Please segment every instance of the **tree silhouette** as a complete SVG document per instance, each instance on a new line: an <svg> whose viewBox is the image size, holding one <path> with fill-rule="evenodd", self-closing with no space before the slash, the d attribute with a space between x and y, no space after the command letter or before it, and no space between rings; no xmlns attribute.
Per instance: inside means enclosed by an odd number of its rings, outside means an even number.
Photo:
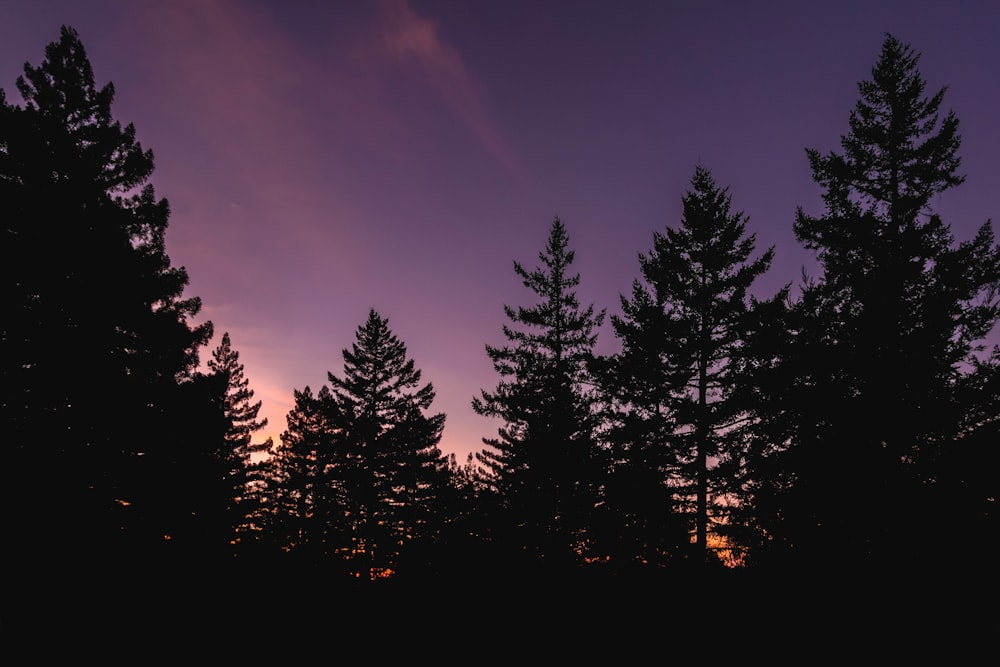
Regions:
<svg viewBox="0 0 1000 667"><path fill-rule="evenodd" d="M274 553L286 552L296 556L299 563L315 563L334 553L347 531L341 508L345 503L340 485L326 478L327 467L326 458L335 458L339 451L330 451L333 434L320 407L322 401L328 398L329 388L324 386L316 397L309 386L294 392L294 406L287 416L287 428L281 435L281 441L270 453L270 457L259 465L263 487L261 491L262 501L250 521L259 531L259 539L264 543L262 551L269 549Z"/></svg>
<svg viewBox="0 0 1000 667"><path fill-rule="evenodd" d="M510 346L485 348L502 379L493 392L484 391L472 401L477 414L502 419L497 438L483 440L489 446L478 455L500 500L508 529L518 532L497 537L526 555L530 561L565 562L588 552L592 536L588 532L597 498L594 464L596 460L597 399L589 366L592 361L597 328L603 320L603 312L595 314L593 305L581 309L574 289L579 283L579 275L569 273L575 255L569 248L565 226L557 217L552 224L546 248L539 253L540 267L530 271L515 261L514 271L541 301L529 307L503 307L510 323L502 328Z"/></svg>
<svg viewBox="0 0 1000 667"><path fill-rule="evenodd" d="M615 360L615 377L626 411L618 438L624 438L625 458L636 457L634 465L661 472L661 484L668 480L676 497L684 501L694 500L693 523L698 560L706 560L712 515L726 511L715 502L731 498L731 465L742 460L738 429L746 420L746 408L732 399L736 384L730 361L742 351L750 307L748 292L754 280L767 270L773 258L773 247L751 261L755 236L746 234L747 216L732 210L728 189L719 187L707 169L698 165L684 199L680 225L655 233L652 252L639 258L643 281L634 281L631 300L622 296L622 317L611 317L623 349Z"/></svg>
<svg viewBox="0 0 1000 667"><path fill-rule="evenodd" d="M358 328L355 343L343 351L344 369L343 377L328 373L329 383L314 398L309 388L296 393L296 406L288 415L288 428L275 451L276 518L288 549L306 549L311 557L338 556L352 576L364 579L391 575L409 544L436 538L436 506L449 485L447 461L438 448L445 418L443 414L425 415L435 396L432 384L421 385L421 373L406 355L405 345L388 329L388 321L372 310L365 324Z"/></svg>
<svg viewBox="0 0 1000 667"><path fill-rule="evenodd" d="M962 407L962 421L957 439L932 459L933 467L925 472L939 490L933 516L936 524L948 527L955 534L965 536L969 546L957 546L949 541L939 541L936 546L947 553L937 555L940 562L952 562L974 575L981 574L974 565L988 571L993 569L992 559L974 546L986 536L996 534L999 527L995 501L1000 493L1000 485L994 472L1000 462L1000 449L996 445L1000 430L1000 347L994 347L990 356L984 360L973 359L971 370L958 381L956 402Z"/></svg>
<svg viewBox="0 0 1000 667"><path fill-rule="evenodd" d="M859 84L860 97L849 119L849 133L841 139L842 153L807 151L814 179L823 188L824 214L816 218L799 209L794 227L797 238L816 253L823 271L819 279L807 281L794 308L792 335L782 356L783 371L770 379L786 386L777 392L771 442L783 449L759 477L769 482L758 496L772 550L795 549L800 558L885 564L920 561L929 540L944 540L945 526L933 524L931 507L941 501L934 490L933 461L954 442L963 409L956 401L956 386L977 345L990 331L999 315L993 291L1000 278L1000 261L989 222L969 241L956 244L948 226L931 208L932 199L965 180L958 172L959 124L953 112L941 116L944 89L927 98L917 65L919 56L892 36L887 36L870 79Z"/></svg>
<svg viewBox="0 0 1000 667"><path fill-rule="evenodd" d="M188 321L200 311L200 300L181 296L189 280L184 269L171 266L164 244L169 212L166 200L157 200L149 180L153 170L153 155L137 142L133 125L123 126L112 117L113 85L97 86L82 43L74 30L63 26L59 40L47 46L40 66L26 64L17 84L24 106L3 102L0 114L0 196L4 208L0 262L6 316L2 325L2 421L5 434L4 504L11 544L30 552L75 553L75 564L126 552L114 545L164 546L167 537L176 545L191 526L191 510L176 490L184 487L189 463L199 458L204 441L195 427L205 414L206 398L192 382L200 348L211 336L211 324L193 325Z"/></svg>
<svg viewBox="0 0 1000 667"><path fill-rule="evenodd" d="M267 419L257 419L262 402L253 402L254 394L244 373L244 366L239 360L239 352L232 346L229 333L225 331L219 344L212 352L212 357L207 363L209 376L216 388L218 405L225 428L225 432L216 454L223 469L225 483L221 486L226 490L227 510L227 524L225 532L231 532L229 539L237 543L245 531L252 530L252 526L247 524L247 519L258 512L259 499L256 487L259 483L254 473L257 469L251 459L252 453L270 450L273 445L270 439L262 443L253 444L252 437L267 425Z"/></svg>

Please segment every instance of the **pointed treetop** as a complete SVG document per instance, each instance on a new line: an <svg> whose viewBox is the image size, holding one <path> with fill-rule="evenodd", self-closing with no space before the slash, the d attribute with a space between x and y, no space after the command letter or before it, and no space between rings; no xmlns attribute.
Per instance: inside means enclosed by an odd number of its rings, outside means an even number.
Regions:
<svg viewBox="0 0 1000 667"><path fill-rule="evenodd" d="M98 89L95 84L93 69L77 32L72 27L62 26L58 41L49 44L45 50L45 60L36 68L25 62L24 74L18 78L16 84L28 108L67 131L76 151L85 162L101 166L101 173L95 175L100 186L109 192L121 194L146 182L153 172L153 155L135 140L135 128L131 123L124 128L113 117L111 109L114 98L114 86L110 82Z"/></svg>
<svg viewBox="0 0 1000 667"><path fill-rule="evenodd" d="M419 389L422 372L415 367L414 359L408 358L405 344L389 329L388 319L381 316L372 308L365 323L356 329L356 338L349 349L343 349L344 369L343 379L329 372L328 378L333 389L339 398L373 415L399 410L403 402L422 409L428 408L436 395L430 382Z"/></svg>
<svg viewBox="0 0 1000 667"><path fill-rule="evenodd" d="M249 450L252 435L265 427L269 421L265 418L257 420L262 401L253 402L254 392L249 386L249 381L244 374L244 366L239 360L239 352L232 347L229 332L224 332L220 343L212 353L212 357L207 363L210 372L221 379L224 384L223 408L225 417L229 424L226 439L237 453L242 454Z"/></svg>
<svg viewBox="0 0 1000 667"><path fill-rule="evenodd" d="M640 268L646 281L654 287L657 307L691 300L695 294L720 290L725 293L731 292L736 302L741 301L755 278L765 272L773 259L774 249L769 247L757 260L749 261L755 247L755 235L745 233L749 217L741 211L733 211L728 187L720 187L708 168L698 164L691 181L691 188L682 196L683 214L679 225L654 232L654 245L652 253L639 255ZM634 292L643 288L634 286Z"/></svg>
<svg viewBox="0 0 1000 667"><path fill-rule="evenodd" d="M839 217L870 215L897 225L910 224L919 214L927 212L932 197L962 183L965 177L958 173L960 161L957 153L961 143L956 115L950 110L942 119L940 109L946 89L942 88L930 98L924 95L926 84L917 67L920 55L891 35L887 35L870 80L859 82L860 97L849 117L850 132L841 138L842 154L832 152L825 156L813 149L806 150L815 179L826 191L823 196L830 214ZM822 243L808 223L795 225L797 237L813 250Z"/></svg>

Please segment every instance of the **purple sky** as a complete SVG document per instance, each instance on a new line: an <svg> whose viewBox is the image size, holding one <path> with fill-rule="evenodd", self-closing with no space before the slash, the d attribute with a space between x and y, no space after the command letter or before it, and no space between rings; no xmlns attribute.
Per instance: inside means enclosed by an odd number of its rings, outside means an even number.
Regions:
<svg viewBox="0 0 1000 667"><path fill-rule="evenodd" d="M760 249L775 244L778 257L760 289L769 294L786 282L796 283L810 256L797 245L791 231L796 205L820 213L819 190L811 180L804 148L837 149L861 80L868 77L887 31L918 50L929 93L948 85L945 103L961 120L964 184L935 203L960 240L1000 210L1000 5L993 2L893 2L521 1L254 1L0 0L0 86L16 101L15 81L25 60L37 65L63 23L78 29L100 83L116 84L115 117L135 124L139 140L156 155L155 188L172 206L168 251L175 265L184 266L218 334L229 331L275 438L283 431L294 388L323 386L328 371L342 374L342 353L373 306L386 318L437 393L434 409L448 414L442 448L465 458L497 425L472 413L471 397L498 382L483 345L502 344L503 304L527 305L532 297L513 273L513 259L533 268L554 215L562 217L577 255L581 300L614 313L638 272L637 254L650 248L653 231L678 221L683 194L699 161L730 189L734 207L747 212ZM598 342L605 353L618 349L608 326Z"/></svg>

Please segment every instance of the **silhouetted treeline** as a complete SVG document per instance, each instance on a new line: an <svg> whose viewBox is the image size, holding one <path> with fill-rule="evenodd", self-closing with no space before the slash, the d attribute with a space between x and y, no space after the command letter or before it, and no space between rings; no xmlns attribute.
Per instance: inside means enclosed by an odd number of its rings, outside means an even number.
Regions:
<svg viewBox="0 0 1000 667"><path fill-rule="evenodd" d="M143 582L186 569L264 577L292 586L383 587L392 583L570 581L598 586L611 581L731 580L737 572L798 572L837 576L856 571L941 573L987 567L996 521L1000 352L983 348L999 317L1000 255L989 222L969 241L958 242L932 206L935 196L960 185L958 119L942 108L944 90L926 94L914 50L889 36L850 116L839 153L806 152L825 205L820 213L797 211L794 234L819 260L819 274L771 295L753 295L754 281L769 270L775 249L757 250L745 216L704 166L695 169L680 220L653 234L651 249L638 255L637 278L610 323L620 352L602 358L594 349L605 312L579 302L568 228L556 218L534 268L514 262L514 275L528 289L525 305L505 306L504 347L485 347L500 380L472 400L472 409L503 424L478 453L461 463L438 449L446 416L429 412L435 395L382 315L372 310L327 386L298 390L279 443L252 441L265 424L227 332L201 372L198 359L212 338L212 324L193 325L201 303L183 294L189 278L164 253L169 206L153 192L153 156L112 116L113 86L97 87L78 34L66 27L38 67L28 65L16 83L24 103L9 103L0 89L0 192L4 310L2 329L3 531L8 567L36 580L102 570Z"/></svg>

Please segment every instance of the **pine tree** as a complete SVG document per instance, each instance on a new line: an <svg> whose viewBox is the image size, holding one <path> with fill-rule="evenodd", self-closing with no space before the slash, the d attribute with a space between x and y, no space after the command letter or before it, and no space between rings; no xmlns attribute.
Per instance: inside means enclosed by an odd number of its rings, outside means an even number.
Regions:
<svg viewBox="0 0 1000 667"><path fill-rule="evenodd" d="M438 448L445 418L443 414L425 415L435 396L432 384L421 385L421 373L407 356L406 347L388 328L388 322L372 309L365 324L358 328L355 343L343 351L344 369L343 377L328 373L329 386L324 386L314 399L309 389L296 393L296 405L288 419L289 427L275 453L279 495L283 504L280 519L296 521L297 530L285 533L310 545L317 557L338 555L354 576L368 580L393 573L410 544L436 538L437 506L448 485L447 461Z"/></svg>
<svg viewBox="0 0 1000 667"><path fill-rule="evenodd" d="M258 414L262 404L261 401L253 402L254 392L249 386L249 381L244 374L244 366L239 361L239 352L232 347L229 333L225 332L218 346L212 353L212 359L208 361L208 367L211 374L223 380L222 384L226 387L222 401L223 411L228 427L225 439L227 456L230 452L235 467L245 466L252 452L259 451L262 447L252 445L252 435L267 426L267 418L258 420Z"/></svg>
<svg viewBox="0 0 1000 667"><path fill-rule="evenodd" d="M823 188L824 214L816 218L798 210L794 228L798 240L817 253L822 274L805 284L793 314L797 323L782 361L785 389L777 393L785 424L771 437L783 450L765 476L776 481L759 495L763 517L781 518L765 524L773 549L794 549L800 558L885 564L919 562L928 538L944 540L943 527L928 521L936 473L934 461L954 440L962 414L954 391L971 356L999 316L993 290L1000 279L1000 259L989 222L971 240L956 244L949 227L932 208L932 199L960 184L958 120L953 112L942 115L943 89L928 97L917 65L920 56L892 36L887 36L870 79L859 84L860 97L849 119L849 133L841 139L842 153L807 151L814 179Z"/></svg>
<svg viewBox="0 0 1000 667"><path fill-rule="evenodd" d="M256 497L254 485L258 483L254 474L255 468L250 456L256 452L263 452L272 448L271 440L256 444L252 442L253 435L267 426L267 419L258 419L261 401L253 402L254 394L244 373L244 365L240 363L238 351L232 347L229 333L225 331L218 346L213 350L211 359L207 362L210 378L214 380L219 392L219 406L226 431L217 452L218 459L224 469L228 504L228 524L236 533L229 538L237 542L240 538L239 534L251 529L246 520L257 512L253 506Z"/></svg>
<svg viewBox="0 0 1000 667"><path fill-rule="evenodd" d="M363 469L346 476L348 495L355 514L355 543L369 563L365 570L374 573L391 569L408 540L427 538L437 498L447 484L446 461L438 447L445 420L444 414L424 415L436 395L431 384L421 385L421 373L406 355L406 346L388 329L388 322L372 310L365 324L358 329L356 341L349 350L343 350L344 373L342 378L328 374L332 390L329 405L343 431L340 438L342 445L364 463Z"/></svg>
<svg viewBox="0 0 1000 667"><path fill-rule="evenodd" d="M477 414L502 419L497 438L483 439L488 448L477 454L516 534L496 538L518 548L530 561L565 562L587 552L593 536L587 533L597 501L596 462L597 398L590 369L597 332L605 313L595 313L593 305L581 309L575 290L581 278L570 272L574 256L564 224L557 217L552 224L545 250L539 253L540 266L530 271L515 261L514 271L539 299L536 305L515 308L503 306L510 323L502 328L510 346L485 348L502 379L493 392L484 391L472 401Z"/></svg>
<svg viewBox="0 0 1000 667"><path fill-rule="evenodd" d="M287 428L281 435L280 442L259 466L263 487L261 491L262 501L250 521L257 529L263 552L292 554L298 561L297 565L314 564L334 553L346 530L342 508L346 503L341 487L326 478L327 460L338 453L329 449L334 435L320 405L329 400L329 387L322 387L317 397L307 385L302 391L294 390L294 406L287 416Z"/></svg>
<svg viewBox="0 0 1000 667"><path fill-rule="evenodd" d="M730 468L743 458L737 429L746 419L746 408L733 399L736 383L731 360L742 352L750 310L749 288L768 268L773 258L773 247L754 260L754 236L746 234L747 215L732 210L728 189L719 187L708 170L698 166L683 200L683 213L679 225L654 234L653 250L639 257L643 281L634 281L631 300L622 296L622 316L611 318L623 351L616 357L616 379L626 411L618 438L624 437L624 460L635 458L639 467L660 471L660 484L668 483L680 503L695 501L691 516L698 560L706 560L712 521L725 522L725 499L731 501Z"/></svg>
<svg viewBox="0 0 1000 667"><path fill-rule="evenodd" d="M2 328L2 418L5 435L4 507L13 534L8 542L38 551L76 549L76 562L122 552L113 543L162 545L167 537L177 538L190 528L191 510L177 499L177 488L184 488L188 463L199 459L201 443L192 426L205 415L205 398L192 382L200 348L211 336L211 324L191 325L201 306L198 298L182 298L188 279L185 269L172 266L164 246L169 210L166 200L157 200L149 180L153 170L153 154L138 143L133 125L123 126L112 117L113 85L95 86L92 69L76 31L64 27L38 67L27 65L17 84L24 106L3 103L0 122L0 196L4 209L0 260L6 316Z"/></svg>

